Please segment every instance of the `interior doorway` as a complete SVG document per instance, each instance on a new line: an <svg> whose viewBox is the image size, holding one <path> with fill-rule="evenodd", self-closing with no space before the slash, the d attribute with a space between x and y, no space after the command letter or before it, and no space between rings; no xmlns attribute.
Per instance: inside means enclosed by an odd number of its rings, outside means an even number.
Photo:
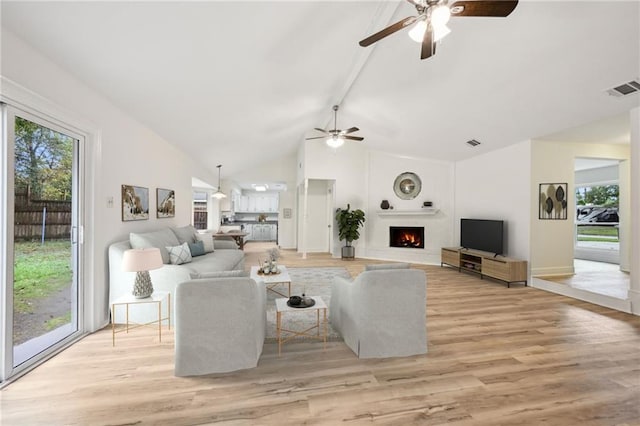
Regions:
<svg viewBox="0 0 640 426"><path fill-rule="evenodd" d="M621 190L626 190L620 186L620 161L613 159L589 158L575 158L575 204L574 275L560 280L564 285L620 299L626 299L630 281L628 272L622 271L620 265L620 248L621 234L625 230L620 225L621 212L620 207Z"/></svg>
<svg viewBox="0 0 640 426"><path fill-rule="evenodd" d="M300 185L298 193L298 203L299 219L298 224L299 230L298 251L305 253L331 253L333 245L334 199L334 194L335 180L309 179L304 184Z"/></svg>

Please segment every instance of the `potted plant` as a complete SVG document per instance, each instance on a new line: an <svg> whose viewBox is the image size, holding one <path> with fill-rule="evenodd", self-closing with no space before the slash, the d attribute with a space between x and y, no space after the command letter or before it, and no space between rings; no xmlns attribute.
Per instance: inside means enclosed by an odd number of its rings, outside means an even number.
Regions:
<svg viewBox="0 0 640 426"><path fill-rule="evenodd" d="M351 245L352 241L358 240L360 235L359 232L359 228L365 223L365 214L361 209L350 210L350 204L348 204L346 209L337 208L336 213L336 218L340 240L345 240L346 244L342 249L342 258L349 258L353 259L355 256L355 248Z"/></svg>

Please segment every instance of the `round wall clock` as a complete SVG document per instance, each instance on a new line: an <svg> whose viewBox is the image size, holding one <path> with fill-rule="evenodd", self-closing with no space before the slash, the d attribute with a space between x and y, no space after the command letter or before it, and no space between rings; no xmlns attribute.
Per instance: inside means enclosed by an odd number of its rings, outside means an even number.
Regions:
<svg viewBox="0 0 640 426"><path fill-rule="evenodd" d="M394 182L394 191L397 196L401 199L406 200L414 199L421 191L421 186L422 186L420 178L414 173L410 172L404 172L397 177Z"/></svg>

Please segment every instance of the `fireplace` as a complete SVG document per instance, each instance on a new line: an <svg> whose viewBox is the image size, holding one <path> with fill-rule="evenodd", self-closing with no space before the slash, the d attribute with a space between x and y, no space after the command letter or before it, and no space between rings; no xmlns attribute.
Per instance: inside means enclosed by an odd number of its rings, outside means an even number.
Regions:
<svg viewBox="0 0 640 426"><path fill-rule="evenodd" d="M389 243L390 247L411 248L417 248L424 249L424 227L401 227L391 226L389 234L390 236Z"/></svg>

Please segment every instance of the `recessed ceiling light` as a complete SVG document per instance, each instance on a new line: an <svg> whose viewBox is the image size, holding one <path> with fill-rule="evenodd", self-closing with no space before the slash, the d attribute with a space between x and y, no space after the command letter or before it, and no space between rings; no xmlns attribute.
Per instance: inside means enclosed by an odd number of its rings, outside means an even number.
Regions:
<svg viewBox="0 0 640 426"><path fill-rule="evenodd" d="M268 186L269 185L263 184L254 184L253 186L255 190L259 192L263 192L267 190Z"/></svg>

